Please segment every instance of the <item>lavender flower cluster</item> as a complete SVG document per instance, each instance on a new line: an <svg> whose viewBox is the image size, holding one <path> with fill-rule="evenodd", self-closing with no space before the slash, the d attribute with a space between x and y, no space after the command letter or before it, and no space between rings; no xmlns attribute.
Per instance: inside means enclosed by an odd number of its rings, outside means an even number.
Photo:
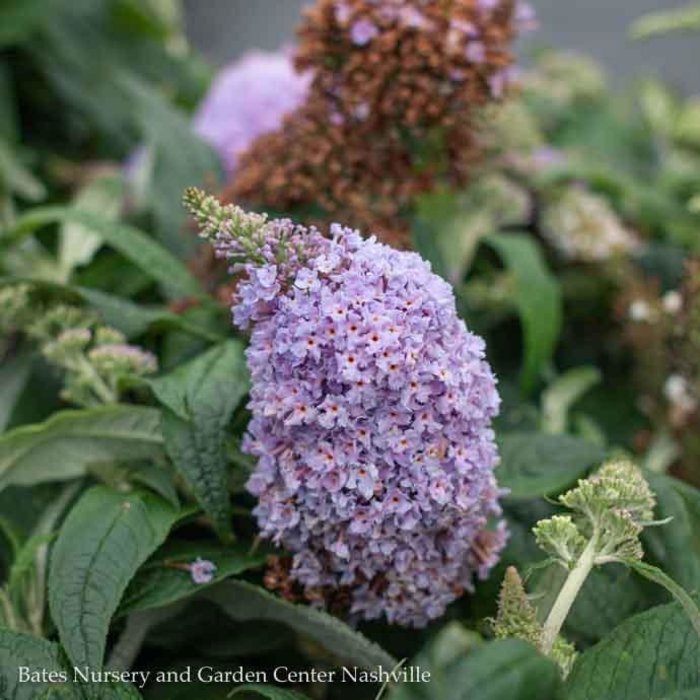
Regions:
<svg viewBox="0 0 700 700"><path fill-rule="evenodd" d="M260 500L255 511L262 535L294 553L290 577L304 588L308 599L322 604L328 591L345 591L350 599L350 615L370 620L385 615L390 622L420 626L443 613L446 606L492 568L507 537L502 523L490 529L490 521L499 516L498 491L493 470L499 460L490 423L500 407L496 381L484 356L484 343L457 317L452 289L416 253L400 252L338 225L331 226L331 239L285 220L270 221L190 192L186 198L220 256L239 262L234 268L245 272L234 308L234 322L243 329L253 325L247 359L252 378L250 409L253 415L243 448L259 460L247 487Z"/></svg>
<svg viewBox="0 0 700 700"><path fill-rule="evenodd" d="M257 50L249 52L236 62L225 68L217 75L196 114L193 123L194 131L210 144L219 155L229 177L235 170L239 154L247 149L259 135L274 131L280 126L285 115L300 105L305 98L310 82L310 74L299 73L294 69L289 51L266 52Z"/></svg>

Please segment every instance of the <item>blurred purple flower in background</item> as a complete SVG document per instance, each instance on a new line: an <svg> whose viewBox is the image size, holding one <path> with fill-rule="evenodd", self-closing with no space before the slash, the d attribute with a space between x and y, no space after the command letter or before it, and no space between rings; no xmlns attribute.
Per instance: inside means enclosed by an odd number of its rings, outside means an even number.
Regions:
<svg viewBox="0 0 700 700"><path fill-rule="evenodd" d="M219 155L229 176L235 171L238 155L249 147L258 136L275 130L280 126L285 115L300 105L306 97L311 75L297 73L292 65L291 52L287 50L268 52L255 50L247 53L239 60L221 70L214 80L194 118L193 125L195 132L211 145Z"/></svg>

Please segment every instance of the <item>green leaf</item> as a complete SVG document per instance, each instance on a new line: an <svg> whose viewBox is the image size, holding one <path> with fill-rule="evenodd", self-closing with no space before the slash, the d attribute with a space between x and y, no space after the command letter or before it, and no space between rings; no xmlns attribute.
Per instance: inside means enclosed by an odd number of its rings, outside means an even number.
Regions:
<svg viewBox="0 0 700 700"><path fill-rule="evenodd" d="M0 491L10 485L33 485L37 483L68 480L82 476L91 464L104 461L122 461L152 458L163 454L163 440L160 428L160 415L156 409L134 406L116 405L86 410L58 412L44 423L13 429L0 438Z"/></svg>
<svg viewBox="0 0 700 700"><path fill-rule="evenodd" d="M116 222L121 210L124 193L124 183L120 174L110 173L96 178L79 191L72 204L76 209L99 217L106 222ZM92 229L76 222L68 221L61 226L59 233L58 258L60 268L65 280L69 279L74 269L90 262L102 244L102 238Z"/></svg>
<svg viewBox="0 0 700 700"><path fill-rule="evenodd" d="M412 224L412 243L415 250L420 254L422 258L429 262L434 273L446 280L450 279L451 272L445 260L442 247L436 234L435 226L418 217Z"/></svg>
<svg viewBox="0 0 700 700"><path fill-rule="evenodd" d="M602 375L598 369L593 367L578 367L566 372L549 385L542 395L542 422L544 432L558 434L566 432L570 409L586 392L601 381Z"/></svg>
<svg viewBox="0 0 700 700"><path fill-rule="evenodd" d="M187 571L174 568L172 564L189 564L199 557L213 562L217 567L212 584L250 569L262 566L266 558L265 552L251 553L250 547L239 544L224 546L202 542L177 542L165 544L139 571L130 584L120 604L118 615L124 615L135 611L161 607L178 601L202 590L206 586L195 584Z"/></svg>
<svg viewBox="0 0 700 700"><path fill-rule="evenodd" d="M446 674L451 667L465 659L468 654L484 645L484 641L478 633L467 629L461 623L454 621L447 624L425 645L408 665L418 667L422 670L429 671L431 675L430 683L410 684L399 685L389 696L387 700L428 700L439 693L444 687Z"/></svg>
<svg viewBox="0 0 700 700"><path fill-rule="evenodd" d="M45 0L31 0L9 1L5 0L0 7L0 49L23 42L35 32L42 22L47 20L50 15Z"/></svg>
<svg viewBox="0 0 700 700"><path fill-rule="evenodd" d="M698 637L700 638L700 611L695 603L688 593L676 582L659 568L638 560L627 559L624 563L638 573L651 581L658 584L666 589L676 600L681 606L687 615Z"/></svg>
<svg viewBox="0 0 700 700"><path fill-rule="evenodd" d="M63 148L84 144L78 155L86 149L118 154L126 151L142 140L143 132L135 122L133 97L119 84L121 76L126 75L162 97L164 102L196 104L201 91L200 62L185 46L180 27L168 37L158 40L147 32L134 30L133 23L124 22L118 0L44 0L39 3L47 20L23 50L23 58L30 63L44 93L43 99L32 99L33 115L39 124L50 119L50 132ZM141 7L176 3L171 0L149 0L138 3ZM176 44L184 48L177 51Z"/></svg>
<svg viewBox="0 0 700 700"><path fill-rule="evenodd" d="M655 520L670 520L662 526L645 528L642 537L646 560L651 560L682 586L686 589L700 591L700 491L689 485L663 474L646 473L645 475L656 497L657 503L654 513Z"/></svg>
<svg viewBox="0 0 700 700"><path fill-rule="evenodd" d="M130 684L104 682L90 686L83 683L76 683L70 682L65 684L50 686L37 696L33 696L32 700L86 700L87 697L91 700L142 700L140 693ZM72 671L67 671L70 679Z"/></svg>
<svg viewBox="0 0 700 700"><path fill-rule="evenodd" d="M658 79L652 78L646 78L641 81L637 90L639 103L644 116L654 132L665 138L670 138L677 119L679 107L679 100L668 85Z"/></svg>
<svg viewBox="0 0 700 700"><path fill-rule="evenodd" d="M0 688L3 700L35 700L40 693L53 685L46 681L19 682L19 666L27 667L30 672L40 673L45 670L47 674L52 672L56 674L64 671L61 663L59 646L46 640L0 628Z"/></svg>
<svg viewBox="0 0 700 700"><path fill-rule="evenodd" d="M41 200L46 194L44 186L23 164L12 146L0 137L0 191L4 190L33 202Z"/></svg>
<svg viewBox="0 0 700 700"><path fill-rule="evenodd" d="M675 693L693 690L700 695L700 641L681 606L676 603L656 607L628 619L598 644L585 651L578 659L566 683L569 700L655 700L673 697Z"/></svg>
<svg viewBox="0 0 700 700"><path fill-rule="evenodd" d="M521 640L511 639L488 643L473 650L441 652L442 663L438 663L430 649L421 653L414 664L432 673L430 683L407 683L400 686L389 696L389 700L556 700L563 697L562 686L559 669L552 661L542 655L531 645ZM440 636L433 643L433 647L443 643Z"/></svg>
<svg viewBox="0 0 700 700"><path fill-rule="evenodd" d="M687 100L680 110L675 126L673 135L677 142L685 146L697 149L700 145L700 98L694 97Z"/></svg>
<svg viewBox="0 0 700 700"><path fill-rule="evenodd" d="M174 474L167 464L159 464L151 462L149 463L130 463L125 470L124 476L132 483L144 486L161 496L175 507L179 507L180 503Z"/></svg>
<svg viewBox="0 0 700 700"><path fill-rule="evenodd" d="M163 683L153 684L148 690L148 700L226 700L231 692L230 686L214 683L207 683L194 680L190 681L181 681L177 683ZM213 662L207 662L214 672L230 670L230 666ZM188 664L183 663L168 668L168 670L182 673L186 671Z"/></svg>
<svg viewBox="0 0 700 700"><path fill-rule="evenodd" d="M449 672L448 695L435 696L435 700L503 700L541 700L545 698L552 700L563 696L559 668L550 660L540 654L534 647L520 640L504 640L491 643L469 655Z"/></svg>
<svg viewBox="0 0 700 700"><path fill-rule="evenodd" d="M21 594L22 589L26 575L29 574L36 564L36 554L53 539L53 534L37 534L29 538L19 549L10 569L6 586L9 595L13 599Z"/></svg>
<svg viewBox="0 0 700 700"><path fill-rule="evenodd" d="M524 356L521 383L524 391L529 392L533 390L542 371L551 362L558 340L562 323L562 302L560 289L557 280L547 268L539 247L533 239L524 234L492 234L482 240L497 252L513 279L514 285L514 301L517 306L523 329L524 347Z"/></svg>
<svg viewBox="0 0 700 700"><path fill-rule="evenodd" d="M673 484L674 488L682 497L687 510L688 518L689 533L691 538L692 550L696 556L700 556L700 492L697 488L674 479Z"/></svg>
<svg viewBox="0 0 700 700"><path fill-rule="evenodd" d="M0 63L0 138L10 143L16 143L19 139L18 114L14 87L11 75L10 66L6 63Z"/></svg>
<svg viewBox="0 0 700 700"><path fill-rule="evenodd" d="M490 233L503 226L520 224L529 218L530 201L524 189L502 175L486 175L481 178L476 178L466 190L458 193L449 189L439 189L422 195L418 198L413 225L413 240L415 249L432 264L435 272L455 285L459 284L470 267L481 240Z"/></svg>
<svg viewBox="0 0 700 700"><path fill-rule="evenodd" d="M646 14L635 21L632 25L630 31L633 38L638 39L647 39L659 35L677 31L695 31L700 30L700 3L696 2L685 7Z"/></svg>
<svg viewBox="0 0 700 700"><path fill-rule="evenodd" d="M510 498L530 498L556 494L571 484L591 467L603 459L606 453L599 447L584 440L567 435L550 435L534 432L515 432L502 434L498 439L501 455L501 463L497 471L500 486L510 489Z"/></svg>
<svg viewBox="0 0 700 700"><path fill-rule="evenodd" d="M0 371L0 394L3 398L0 402L0 433L4 431L11 419L13 410L25 387L31 371L32 359L28 353L20 353L8 359L4 359Z"/></svg>
<svg viewBox="0 0 700 700"><path fill-rule="evenodd" d="M19 218L2 241L6 244L19 239L49 224L71 222L78 224L100 236L103 242L121 253L150 278L159 283L165 294L172 298L203 295L198 283L183 263L140 230L127 225L110 222L92 213L72 207L53 206L36 208Z"/></svg>
<svg viewBox="0 0 700 700"><path fill-rule="evenodd" d="M94 700L142 700L142 696L133 685L125 683L109 683L107 684L100 684L96 690L94 688L85 689L85 694L89 693L96 694ZM92 695L87 696L92 700Z"/></svg>
<svg viewBox="0 0 700 700"><path fill-rule="evenodd" d="M131 33L143 35L157 40L167 39L176 31L180 24L179 9L179 3L156 0L117 0L113 11L119 25Z"/></svg>
<svg viewBox="0 0 700 700"><path fill-rule="evenodd" d="M186 481L200 504L213 520L219 532L224 536L230 529L230 510L228 486L228 463L225 446L228 426L234 410L248 391L248 380L242 343L236 341L229 341L215 347L166 376L151 381L150 384L163 407L163 429L166 450L178 471Z"/></svg>
<svg viewBox="0 0 700 700"><path fill-rule="evenodd" d="M100 485L85 493L70 513L62 527L52 553L49 577L49 600L51 612L63 646L74 665L99 669L102 665L110 621L129 582L141 565L165 539L179 512L159 497L149 493L120 494Z"/></svg>
<svg viewBox="0 0 700 700"><path fill-rule="evenodd" d="M78 685L70 684L62 684L60 685L51 685L38 695L34 696L32 700L84 700L84 697ZM94 700L101 700L101 695L100 698L95 697Z"/></svg>
<svg viewBox="0 0 700 700"><path fill-rule="evenodd" d="M239 696L247 698L253 696L265 698L268 700L308 700L308 697L294 691L271 686L255 684L248 684L236 688L230 693L228 697L237 697Z"/></svg>
<svg viewBox="0 0 700 700"><path fill-rule="evenodd" d="M233 580L222 583L205 593L205 597L220 606L223 611L233 619L239 621L264 620L284 623L298 633L316 642L335 656L352 663L367 668L381 666L387 670L393 669L397 662L380 647L346 625L336 618L322 611L290 603L269 593L263 589L245 582Z"/></svg>
<svg viewBox="0 0 700 700"><path fill-rule="evenodd" d="M212 148L193 133L189 120L171 106L162 96L139 81L124 77L118 84L128 95L133 107L133 116L138 123L152 152L153 166L149 197L156 221L159 237L169 249L181 255L191 253L198 244L197 236L186 227L187 217L185 210L179 204L183 192L189 186L209 184L210 187L221 181L221 165Z"/></svg>
<svg viewBox="0 0 700 700"><path fill-rule="evenodd" d="M33 277L11 277L0 277L0 284L27 283L58 298L72 301L83 302L92 308L106 325L110 325L130 337L138 336L153 328L179 330L190 335L212 342L222 341L223 335L210 328L205 322L193 323L183 316L170 312L163 306L138 304L124 298L91 287L70 285ZM209 316L216 314L216 308L200 309Z"/></svg>
<svg viewBox="0 0 700 700"><path fill-rule="evenodd" d="M97 312L105 323L123 332L128 337L139 336L151 328L156 327L179 330L191 335L213 342L221 340L221 336L202 326L189 322L181 316L170 312L165 307L136 304L121 297L109 294L95 289L84 287L71 287L79 296Z"/></svg>

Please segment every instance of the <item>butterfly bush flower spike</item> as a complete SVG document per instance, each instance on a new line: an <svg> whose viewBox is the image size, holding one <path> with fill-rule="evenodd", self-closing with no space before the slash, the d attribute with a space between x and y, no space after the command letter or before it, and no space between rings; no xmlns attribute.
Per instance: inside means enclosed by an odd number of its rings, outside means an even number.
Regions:
<svg viewBox="0 0 700 700"><path fill-rule="evenodd" d="M491 422L499 410L499 398L482 339L470 333L456 314L453 290L415 253L399 252L337 224L331 227L330 238L286 220L271 220L219 203L197 191L187 191L186 202L220 255L233 261L235 269L244 273L233 308L234 323L241 328L252 327L247 359L252 378L250 409L253 414L243 448L258 460L247 489L259 499L255 512L263 536L294 554L289 574L310 600L322 605L341 593L347 600L347 611L353 618L374 619L384 615L390 622L420 626L443 613L449 603L490 572L506 540L494 471L498 458Z"/></svg>

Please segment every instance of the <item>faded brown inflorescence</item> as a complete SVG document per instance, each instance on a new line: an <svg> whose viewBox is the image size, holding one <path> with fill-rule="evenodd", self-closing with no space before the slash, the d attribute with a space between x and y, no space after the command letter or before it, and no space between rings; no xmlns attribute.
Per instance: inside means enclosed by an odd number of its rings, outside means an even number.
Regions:
<svg viewBox="0 0 700 700"><path fill-rule="evenodd" d="M298 70L310 70L314 77L306 102L286 118L280 130L259 137L245 154L225 194L226 200L291 213L309 220L340 219L395 244L407 245L407 215L417 195L443 185L458 187L466 183L479 156L475 124L483 107L506 93L513 60L511 44L518 31L533 19L526 6L518 6L511 0L320 0L306 12L294 61Z"/></svg>

